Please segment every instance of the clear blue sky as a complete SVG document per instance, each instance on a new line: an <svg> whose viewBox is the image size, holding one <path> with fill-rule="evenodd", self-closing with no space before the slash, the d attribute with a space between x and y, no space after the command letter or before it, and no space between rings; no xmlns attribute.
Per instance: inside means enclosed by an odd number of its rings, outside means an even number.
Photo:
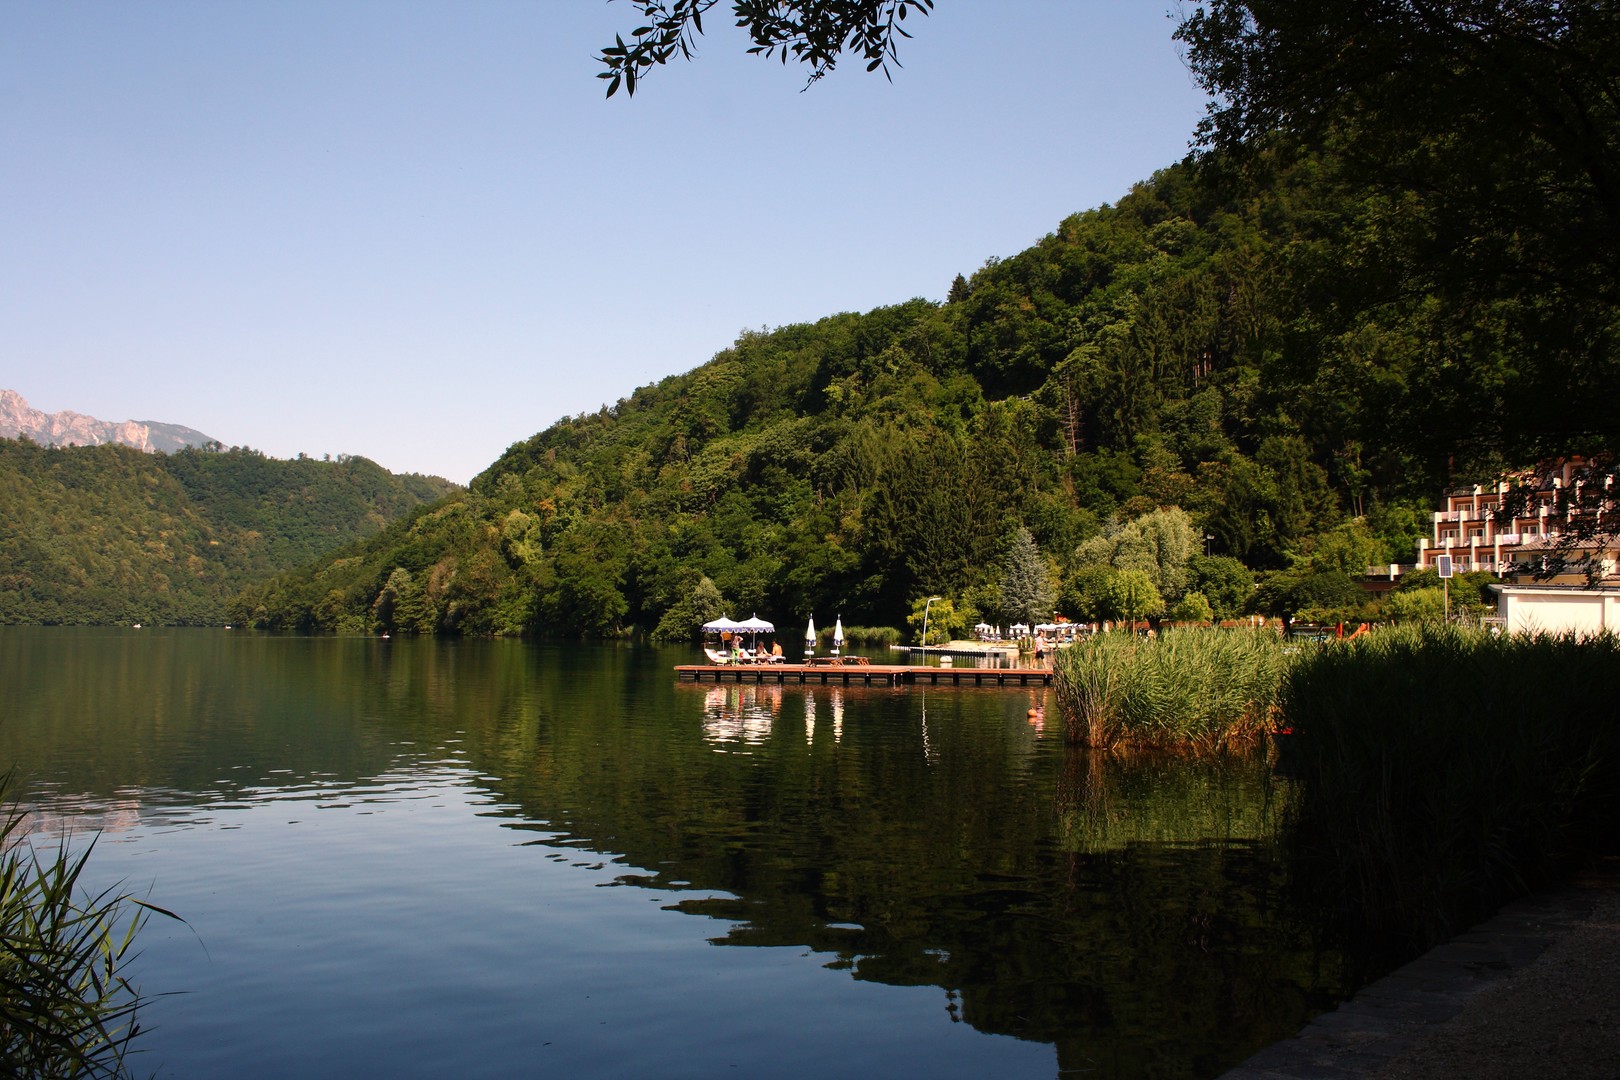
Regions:
<svg viewBox="0 0 1620 1080"><path fill-rule="evenodd" d="M644 384L703 364L741 332L945 293L953 276L1028 247L1070 213L1111 201L1184 153L1204 104L1171 39L1173 0L940 0L934 16L917 22L892 85L854 61L805 93L802 69L748 57L729 19L710 17L699 60L655 72L633 99L603 100L594 51L636 23L631 6L599 0L93 0L7 0L0 8L0 388L16 389L38 409L181 423L273 455L360 453L390 468L468 480L507 447L567 415L594 410Z"/></svg>

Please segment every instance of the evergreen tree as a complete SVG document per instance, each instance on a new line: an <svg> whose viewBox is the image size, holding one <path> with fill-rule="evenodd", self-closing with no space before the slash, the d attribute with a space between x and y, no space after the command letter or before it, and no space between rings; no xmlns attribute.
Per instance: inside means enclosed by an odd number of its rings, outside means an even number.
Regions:
<svg viewBox="0 0 1620 1080"><path fill-rule="evenodd" d="M1048 621L1056 593L1049 568L1028 528L1020 526L1010 539L1002 561L999 578L1001 613L1008 622L1032 625Z"/></svg>

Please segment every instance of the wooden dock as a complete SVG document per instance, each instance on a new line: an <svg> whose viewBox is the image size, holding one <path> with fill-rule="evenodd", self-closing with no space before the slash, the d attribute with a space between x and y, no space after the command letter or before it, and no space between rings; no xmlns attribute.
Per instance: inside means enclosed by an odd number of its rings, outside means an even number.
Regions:
<svg viewBox="0 0 1620 1080"><path fill-rule="evenodd" d="M675 669L679 680L701 682L771 684L901 686L905 685L1017 687L1050 685L1052 671L1038 668L948 667L859 664L807 664L678 665Z"/></svg>

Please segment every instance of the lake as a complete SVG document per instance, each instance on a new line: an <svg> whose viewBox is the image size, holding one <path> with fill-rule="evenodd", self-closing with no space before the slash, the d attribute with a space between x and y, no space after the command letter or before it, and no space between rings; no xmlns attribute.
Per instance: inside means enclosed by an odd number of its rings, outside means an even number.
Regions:
<svg viewBox="0 0 1620 1080"><path fill-rule="evenodd" d="M275 637L220 630L0 628L0 761L14 762L38 844L67 830L79 845L99 833L88 871L185 917L148 923L133 974L148 996L136 1072L164 1077L868 1077L1212 1076L1293 1030L1344 992L1343 963L1289 905L1285 870L1266 838L1285 785L1258 756L1203 762L1103 757L1066 747L1049 690L712 686L677 683L671 668L697 652L639 645Z"/></svg>

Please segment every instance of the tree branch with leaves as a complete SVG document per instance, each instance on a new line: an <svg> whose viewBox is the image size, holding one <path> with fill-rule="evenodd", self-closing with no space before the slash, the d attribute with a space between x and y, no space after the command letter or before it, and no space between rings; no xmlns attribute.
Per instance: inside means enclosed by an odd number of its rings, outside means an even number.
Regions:
<svg viewBox="0 0 1620 1080"><path fill-rule="evenodd" d="M899 68L898 41L911 36L903 25L911 12L925 17L933 10L934 0L735 0L731 5L736 27L746 31L752 42L748 54L807 64L810 71L807 87L831 72L846 53L860 56L868 72L879 71L891 79L891 67ZM597 77L608 82L607 97L612 97L622 87L630 97L649 71L674 59L692 60L696 50L696 38L704 33L703 17L719 0L633 0L642 21L628 36L616 35L614 44L602 49L598 58L605 68Z"/></svg>

